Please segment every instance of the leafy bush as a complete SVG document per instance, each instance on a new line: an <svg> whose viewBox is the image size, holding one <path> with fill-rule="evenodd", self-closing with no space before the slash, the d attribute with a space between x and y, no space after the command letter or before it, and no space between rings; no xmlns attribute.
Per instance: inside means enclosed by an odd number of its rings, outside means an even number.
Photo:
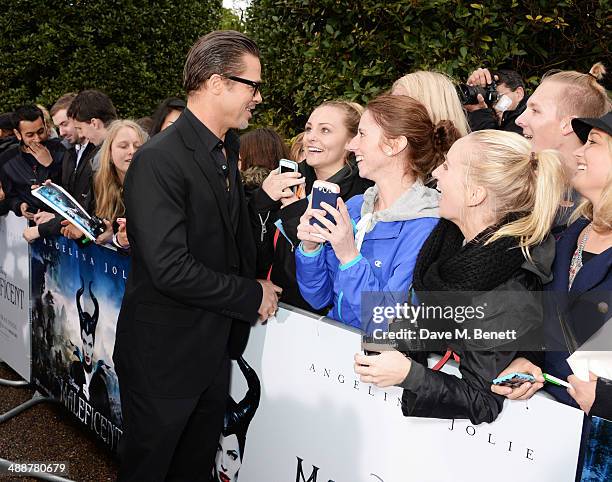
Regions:
<svg viewBox="0 0 612 482"><path fill-rule="evenodd" d="M19 104L34 101L50 106L62 93L90 88L100 89L110 96L118 109L120 116L138 117L151 114L158 103L169 95L182 95L182 69L187 51L198 37L216 28L221 16L221 1L163 0L152 2L133 0L17 0L0 12L0 30L4 33L0 38L0 110L7 111Z"/></svg>
<svg viewBox="0 0 612 482"><path fill-rule="evenodd" d="M543 73L551 68L587 70L595 61L606 60L611 68L609 46L612 30L609 20L610 0L551 1L545 0L506 0L478 3L450 0L409 0L397 1L363 0L356 2L333 0L254 0L247 11L246 31L256 39L262 52L265 86L263 91L264 101L257 122L262 125L274 125L290 136L301 130L308 115L315 106L326 99L342 97L363 103L390 86L401 75L418 69L436 69L464 81L474 68L481 66L513 68L521 72L528 84L535 85Z"/></svg>

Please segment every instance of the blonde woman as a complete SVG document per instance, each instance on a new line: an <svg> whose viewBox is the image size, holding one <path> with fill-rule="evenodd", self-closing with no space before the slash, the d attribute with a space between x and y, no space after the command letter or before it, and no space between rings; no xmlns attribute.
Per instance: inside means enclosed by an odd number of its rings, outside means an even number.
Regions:
<svg viewBox="0 0 612 482"><path fill-rule="evenodd" d="M449 77L442 73L427 71L419 71L403 76L394 83L391 90L391 95L407 95L419 101L426 107L432 122L436 124L443 120L450 120L462 136L467 135L470 131L467 118L456 91L455 85Z"/></svg>
<svg viewBox="0 0 612 482"><path fill-rule="evenodd" d="M533 154L528 141L517 134L493 130L482 130L460 139L449 150L447 158L433 173L441 193L439 207L440 221L424 244L417 258L413 276L413 286L418 303L452 310L454 316L444 319L436 315L418 322L418 328L432 328L451 333L452 338L439 345L424 345L427 350L447 350L446 359L453 355L459 362L460 378L427 367L427 353L417 353L412 360L398 351L388 351L376 356L355 355L355 369L362 381L380 386L398 385L404 388L402 411L407 416L470 419L472 423L493 422L501 411L504 398L490 391L491 382L514 357L518 346L529 343L542 322L542 311L532 293L550 280L552 260L554 255L554 240L549 233L564 187L561 162L556 151L544 151L537 155ZM469 306L473 310L481 309L482 316L458 317L460 307L467 313ZM455 328L465 329L471 338L461 338Z"/></svg>
<svg viewBox="0 0 612 482"><path fill-rule="evenodd" d="M138 148L148 139L148 135L134 122L130 120L120 120L112 123L109 129L108 135L102 146L100 156L100 168L94 177L95 209L96 216L104 219L107 226L107 231L97 239L98 243L113 240L118 247L125 248L129 245L125 231L125 221L122 217L125 212L125 208L122 197L123 185L126 173L130 165L133 156ZM115 231L116 236L112 236Z"/></svg>
<svg viewBox="0 0 612 482"><path fill-rule="evenodd" d="M125 221L122 217L125 211L122 195L124 179L133 156L137 149L147 140L148 136L139 125L130 120L118 120L110 124L107 137L101 147L100 154L100 167L94 177L95 213L99 218L103 219L107 227L106 231L96 239L96 243L101 244L111 242L120 248L128 248L129 244L127 239ZM81 238L81 233L74 226L65 226L62 230L62 234L73 239Z"/></svg>
<svg viewBox="0 0 612 482"><path fill-rule="evenodd" d="M563 403L580 407L587 413L609 418L612 414L609 396L612 382L592 376L590 381L582 381L571 375L572 371L566 361L569 355L559 325L558 309L563 314L563 318L578 345L582 344L600 328L610 317L609 308L612 304L612 112L600 118L578 118L572 120L572 128L584 145L575 151L577 168L571 180L572 187L581 195L582 200L572 215L569 226L557 240L555 261L553 265L554 279L545 289L558 293L554 298L558 304L547 319L547 344L552 349L538 359L517 358L502 374L511 371L525 371L538 376L544 371L562 379L569 378L573 388L568 389L548 384L545 389ZM542 383L526 384L513 390L502 387L492 387L493 390L512 399L526 399L542 387Z"/></svg>
<svg viewBox="0 0 612 482"><path fill-rule="evenodd" d="M250 202L250 207L253 218L257 251L258 276L265 277L283 288L281 301L312 312L313 307L303 299L297 284L295 269L295 249L300 242L297 236L297 227L301 217L308 207L308 196L316 180L325 180L340 185L340 198L347 200L362 193L372 185L371 181L361 178L354 157L347 148L350 141L356 134L363 109L359 104L341 100L325 101L312 111L306 123L302 140L304 153L304 162L300 162L297 173L283 173L273 170L263 183L261 189L254 194Z"/></svg>

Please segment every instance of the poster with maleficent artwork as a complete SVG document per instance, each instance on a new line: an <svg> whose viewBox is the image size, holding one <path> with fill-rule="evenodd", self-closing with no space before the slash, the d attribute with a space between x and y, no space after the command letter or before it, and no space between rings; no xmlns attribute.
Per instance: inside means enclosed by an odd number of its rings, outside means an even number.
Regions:
<svg viewBox="0 0 612 482"><path fill-rule="evenodd" d="M74 225L88 238L93 241L101 234L99 230L105 226L99 226L100 220L92 216L64 189L60 186L53 183L48 183L39 187L32 191L32 195L39 199L52 209Z"/></svg>
<svg viewBox="0 0 612 482"><path fill-rule="evenodd" d="M112 360L116 323L122 300L129 264L129 258L120 256L113 251L93 244L83 247L66 238L44 238L31 245L32 321L32 378L41 390L56 398L82 423L114 451L122 432L119 388Z"/></svg>

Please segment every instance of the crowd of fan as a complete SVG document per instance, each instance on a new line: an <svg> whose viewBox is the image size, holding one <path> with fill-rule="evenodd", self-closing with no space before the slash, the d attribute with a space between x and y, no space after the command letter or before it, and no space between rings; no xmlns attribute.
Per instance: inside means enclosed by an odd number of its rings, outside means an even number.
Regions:
<svg viewBox="0 0 612 482"><path fill-rule="evenodd" d="M378 293L377 305L392 306L405 300L395 298L410 287L422 301L428 301L428 293L447 291L490 292L556 290L589 298L589 303L568 302L563 308L579 342L591 336L606 320L612 276L600 266L609 264L612 241L612 141L610 101L599 80L606 73L599 63L588 73L560 71L546 75L530 97L516 71L477 69L463 86L457 86L443 73L418 71L399 78L389 91L364 106L343 100L326 101L313 110L302 132L289 145L271 128L254 129L242 135L239 163L257 247L257 275L283 288L281 301L368 331L372 320L362 314L362 292ZM180 99L168 98L150 118L120 121L109 97L95 89L62 96L47 113L43 106L26 105L0 117L0 213L11 211L30 220L22 236L29 242L50 235L80 239L83 233L32 195L32 189L49 181L60 185L89 213L103 219L107 230L95 241L129 253L128 226L121 190L135 150L173 124L187 105ZM610 418L610 382L601 378L585 382L572 377L563 351L531 353L508 350L501 342L484 350L458 346L449 351L460 361L461 379L427 368L421 354L388 351L374 357L356 356L355 370L364 381L381 386L398 385L405 388L402 407L405 415L468 418L475 423L492 422L501 411L504 397L525 399L543 387L542 370L572 382L570 390L550 389L558 400ZM529 318L531 311L507 303L495 322L514 327L522 338L542 327L542 319ZM309 195L316 180L333 182L341 188L338 205L312 209ZM511 372L530 372L538 381L515 388L491 386L493 378ZM282 158L298 161L298 172L281 173L277 166Z"/></svg>

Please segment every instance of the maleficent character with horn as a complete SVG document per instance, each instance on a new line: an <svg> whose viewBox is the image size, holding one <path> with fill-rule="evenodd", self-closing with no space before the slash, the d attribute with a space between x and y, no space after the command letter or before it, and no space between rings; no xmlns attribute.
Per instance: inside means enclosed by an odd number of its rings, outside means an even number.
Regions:
<svg viewBox="0 0 612 482"><path fill-rule="evenodd" d="M213 482L233 482L237 481L243 457L247 431L250 423L254 416L259 404L261 392L260 382L256 373L241 356L237 361L239 368L247 380L248 389L244 397L239 403L235 402L231 396L229 397L225 415L223 429L220 438L213 470Z"/></svg>
<svg viewBox="0 0 612 482"><path fill-rule="evenodd" d="M106 365L103 360L93 361L96 329L99 315L99 304L92 290L93 280L89 284L89 294L94 307L93 315L84 311L81 305L81 298L84 292L85 283L81 277L81 286L76 293L76 301L79 318L82 350L75 346L74 354L79 359L71 363L70 372L73 383L78 387L79 395L83 397L98 411L106 416L110 415L110 408L105 371Z"/></svg>

